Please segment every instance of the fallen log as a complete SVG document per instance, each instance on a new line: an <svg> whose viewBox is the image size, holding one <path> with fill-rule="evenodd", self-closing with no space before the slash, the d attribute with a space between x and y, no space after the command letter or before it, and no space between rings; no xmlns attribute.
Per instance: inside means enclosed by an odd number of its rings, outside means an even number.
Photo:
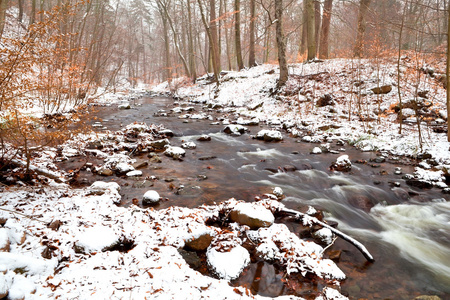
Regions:
<svg viewBox="0 0 450 300"><path fill-rule="evenodd" d="M67 181L63 178L62 178L56 173L36 167L37 166L29 165L29 170L34 172L38 174L49 178L54 180L58 183L64 183ZM10 164L16 167L27 167L27 163L21 160L17 159L11 159Z"/></svg>
<svg viewBox="0 0 450 300"><path fill-rule="evenodd" d="M355 239L351 237L331 226L321 221L316 218L300 212L290 209L286 208L278 209L279 213L284 213L289 215L293 215L300 220L306 219L317 225L319 225L332 231L335 235L340 237L355 246L364 256L370 263L375 261L373 257L366 248L365 246Z"/></svg>

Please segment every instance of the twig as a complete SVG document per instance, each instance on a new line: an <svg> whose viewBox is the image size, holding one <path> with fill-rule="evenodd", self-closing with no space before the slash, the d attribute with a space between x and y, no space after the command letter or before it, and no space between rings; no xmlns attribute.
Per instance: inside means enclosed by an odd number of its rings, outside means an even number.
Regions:
<svg viewBox="0 0 450 300"><path fill-rule="evenodd" d="M46 222L39 220L33 217L16 211L10 210L4 208L0 208L1 211L5 211L11 213L20 215L30 219L36 221L40 222L44 224L48 224Z"/></svg>
<svg viewBox="0 0 450 300"><path fill-rule="evenodd" d="M321 253L322 254L329 248L334 244L337 239L337 235L336 238L335 236L331 243L324 248L323 249Z"/></svg>
<svg viewBox="0 0 450 300"><path fill-rule="evenodd" d="M327 224L321 221L316 218L300 212L290 209L284 208L279 210L279 212L293 215L300 219L300 220L306 217L308 218L314 223L323 227L327 228L333 232L333 233L342 238L356 247L364 256L369 262L373 262L375 261L373 257L365 247L364 245L359 242L355 239L342 232Z"/></svg>

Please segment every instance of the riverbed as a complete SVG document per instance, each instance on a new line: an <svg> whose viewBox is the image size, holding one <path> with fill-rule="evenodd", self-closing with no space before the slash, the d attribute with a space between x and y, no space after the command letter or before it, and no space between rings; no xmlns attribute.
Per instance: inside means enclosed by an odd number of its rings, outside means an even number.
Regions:
<svg viewBox="0 0 450 300"><path fill-rule="evenodd" d="M351 245L339 239L328 251L338 250L340 256L336 263L348 277L342 284L342 293L353 299L411 299L419 295L438 295L445 300L450 294L450 212L449 197L436 188L428 189L418 189L407 185L401 175L415 171L411 161L401 158L387 157L384 162L375 152L362 152L338 141L330 144L333 153L311 154L311 150L317 145L300 141L283 132L284 141L276 143L268 143L251 137L266 126L249 126L250 133L238 137L223 133L224 125L210 125L220 116L215 111L206 111L215 119L197 120L179 118L179 114L169 114L174 105L173 99L144 97L135 101L131 109L121 110L114 106L97 108L95 114L101 121L97 130L110 130L115 131L132 122L162 124L176 134L170 141L172 145L179 146L184 142L191 141L197 145L196 149L188 150L182 161L160 155L161 163L152 163L141 169L143 176L138 178L113 177L121 186L122 206L141 205L142 195L149 189L156 190L165 199L154 209L160 209L172 206L197 207L203 204L213 204L231 198L253 201L256 196L271 192L274 187L282 187L285 197L282 202L289 208L300 210L312 206L323 211L328 221L338 222L338 228L362 242L375 257L375 263L370 263ZM246 286L256 293L267 296L275 296L290 292L285 287L275 265L255 262L233 284ZM351 173L332 172L329 167L341 154L348 154L353 163ZM78 179L81 184L86 185L105 178L82 170ZM75 158L63 163L61 167L74 167L86 163L85 159ZM294 221L279 220L286 223L292 230L301 234ZM318 287L303 286L298 293L302 296ZM150 162L146 154L133 157L139 162ZM202 134L212 137L210 142L196 141ZM193 105L196 112L202 112L202 105ZM393 171L399 166L403 174L395 175ZM96 157L87 158L95 164Z"/></svg>

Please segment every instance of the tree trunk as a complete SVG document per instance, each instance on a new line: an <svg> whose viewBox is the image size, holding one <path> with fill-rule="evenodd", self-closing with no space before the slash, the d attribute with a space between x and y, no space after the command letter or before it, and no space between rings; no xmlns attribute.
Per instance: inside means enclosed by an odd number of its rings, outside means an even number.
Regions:
<svg viewBox="0 0 450 300"><path fill-rule="evenodd" d="M210 46L212 50L212 60L214 72L217 77L217 82L218 82L221 69L220 56L220 54L218 42L218 31L217 26L215 0L211 0L209 1L210 5L210 27L211 35Z"/></svg>
<svg viewBox="0 0 450 300"><path fill-rule="evenodd" d="M194 47L193 35L192 28L192 16L190 0L187 0L188 20L188 35L189 61L189 65L191 73L191 77L193 81L195 81L197 76L196 69L195 57L194 52L195 52Z"/></svg>
<svg viewBox="0 0 450 300"><path fill-rule="evenodd" d="M315 26L315 17L314 0L305 0L306 2L306 13L307 19L306 23L307 29L307 42L308 48L307 61L315 59L316 55L316 47Z"/></svg>
<svg viewBox="0 0 450 300"><path fill-rule="evenodd" d="M448 19L449 21L447 22L448 26L447 31L447 57L446 80L447 84L446 89L447 115L447 124L448 128L447 133L447 138L450 143L450 91L449 93L450 87L450 7L447 7L448 11Z"/></svg>
<svg viewBox="0 0 450 300"><path fill-rule="evenodd" d="M301 56L305 54L307 50L307 5L307 1L305 0L303 2L302 22L302 31L300 45L299 49L299 53Z"/></svg>
<svg viewBox="0 0 450 300"><path fill-rule="evenodd" d="M333 0L325 0L324 7L324 9L322 21L322 25L320 37L319 58L325 59L329 58L329 43L328 45L329 40L329 36L331 17Z"/></svg>
<svg viewBox="0 0 450 300"><path fill-rule="evenodd" d="M211 45L215 44L213 34L210 25L212 24L207 22L203 7L201 0L197 0L200 9L200 13L208 38L210 44ZM218 86L219 82L219 78L220 74L219 68L217 65L216 52L211 50L215 47L211 46L210 46L210 55L214 66L213 69L214 73L215 81ZM214 0L209 1L214 2ZM216 33L217 35L217 30Z"/></svg>
<svg viewBox="0 0 450 300"><path fill-rule="evenodd" d="M18 20L21 24L23 20L24 7L23 4L23 0L18 0L18 9L19 7Z"/></svg>
<svg viewBox="0 0 450 300"><path fill-rule="evenodd" d="M315 31L314 29L315 34L315 38L316 54L319 48L319 38L321 22L320 2L319 0L314 0L314 25Z"/></svg>
<svg viewBox="0 0 450 300"><path fill-rule="evenodd" d="M168 22L165 15L161 12L160 11L161 19L162 17L164 36L165 52L165 60L166 78L165 78L170 84L171 80L171 74L170 55L170 50L168 28Z"/></svg>
<svg viewBox="0 0 450 300"><path fill-rule="evenodd" d="M31 3L31 10L30 21L30 25L34 23L35 23L36 17L36 1L38 0L32 0Z"/></svg>
<svg viewBox="0 0 450 300"><path fill-rule="evenodd" d="M234 2L235 16L235 42L236 56L238 69L240 70L244 68L241 46L241 41L240 34L241 36L240 28L241 24L240 19L240 0L235 0Z"/></svg>
<svg viewBox="0 0 450 300"><path fill-rule="evenodd" d="M8 6L8 0L0 0L0 39L2 36L4 31L6 15L6 11Z"/></svg>
<svg viewBox="0 0 450 300"><path fill-rule="evenodd" d="M366 16L371 0L360 0L359 12L358 17L357 32L356 43L354 49L354 56L360 58L362 57L364 48L364 39L366 28Z"/></svg>
<svg viewBox="0 0 450 300"><path fill-rule="evenodd" d="M256 4L255 0L250 0L250 24L249 33L250 37L249 38L249 60L248 64L250 68L256 66L256 62L255 41L255 35L256 15Z"/></svg>
<svg viewBox="0 0 450 300"><path fill-rule="evenodd" d="M276 27L276 37L278 52L278 58L280 70L280 76L277 84L277 88L284 86L288 79L288 69L286 57L286 49L285 38L283 32L282 14L283 12L283 0L275 0L275 19L277 20Z"/></svg>

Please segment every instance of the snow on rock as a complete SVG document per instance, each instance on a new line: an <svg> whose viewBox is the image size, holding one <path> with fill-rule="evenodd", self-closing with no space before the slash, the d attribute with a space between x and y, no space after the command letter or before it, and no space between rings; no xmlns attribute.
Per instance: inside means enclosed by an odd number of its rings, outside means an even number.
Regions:
<svg viewBox="0 0 450 300"><path fill-rule="evenodd" d="M132 170L134 171L130 171L126 173L126 176L129 177L138 177L143 175L143 172L139 170Z"/></svg>
<svg viewBox="0 0 450 300"><path fill-rule="evenodd" d="M41 256L36 255L36 256L31 253L22 253L24 254L14 253L0 252L0 265L4 266L9 270L13 271L15 270L19 270L25 274L32 276L33 275L49 275L53 273L56 266L58 262L56 259L48 260L43 260Z"/></svg>
<svg viewBox="0 0 450 300"><path fill-rule="evenodd" d="M131 107L131 105L129 101L125 100L123 100L118 106L119 109L130 109Z"/></svg>
<svg viewBox="0 0 450 300"><path fill-rule="evenodd" d="M158 192L154 191L155 190L151 190L149 191L148 191L144 194L143 199L142 201L144 205L151 205L155 204L159 202L161 198Z"/></svg>
<svg viewBox="0 0 450 300"><path fill-rule="evenodd" d="M275 187L274 189L273 187L272 193L279 199L283 198L284 195L283 190L279 187Z"/></svg>
<svg viewBox="0 0 450 300"><path fill-rule="evenodd" d="M224 129L224 132L228 134L239 136L245 133L245 132L249 130L245 127L241 125L235 125L229 124L231 125L227 125Z"/></svg>
<svg viewBox="0 0 450 300"><path fill-rule="evenodd" d="M257 133L256 138L257 139L267 141L265 142L279 141L283 140L282 133L276 130L262 130Z"/></svg>
<svg viewBox="0 0 450 300"><path fill-rule="evenodd" d="M89 188L89 192L90 194L101 195L110 190L114 190L118 192L120 191L120 186L118 183L114 182L109 182L99 181L95 181Z"/></svg>
<svg viewBox="0 0 450 300"><path fill-rule="evenodd" d="M267 227L273 224L274 220L274 216L271 211L261 206L254 203L249 203L241 202L236 205L232 210L230 214L230 219L242 225L246 225L253 229L263 227Z"/></svg>
<svg viewBox="0 0 450 300"><path fill-rule="evenodd" d="M248 251L240 245L243 242L233 233L225 233L216 237L208 248L206 254L208 266L215 275L222 279L231 280L236 279L247 265L250 263L250 255Z"/></svg>
<svg viewBox="0 0 450 300"><path fill-rule="evenodd" d="M337 158L337 159L330 167L331 170L346 172L351 171L352 167L352 165L348 155L342 155Z"/></svg>
<svg viewBox="0 0 450 300"><path fill-rule="evenodd" d="M322 278L332 280L341 280L345 279L345 275L336 265L332 260L322 258L323 248L312 242L304 241L299 238L295 234L290 232L286 225L282 224L274 224L267 228L261 228L256 231L251 231L247 234L253 242L258 244L256 249L258 256L266 260L273 261L277 261L286 266L287 274L298 273L305 277L307 273L312 273Z"/></svg>
<svg viewBox="0 0 450 300"><path fill-rule="evenodd" d="M183 143L181 147L184 149L195 149L197 147L195 143L193 142L187 142Z"/></svg>
<svg viewBox="0 0 450 300"><path fill-rule="evenodd" d="M340 292L335 289L327 287L325 287L322 291L322 295L321 295L314 300L348 300L349 298L345 296L343 296Z"/></svg>
<svg viewBox="0 0 450 300"><path fill-rule="evenodd" d="M115 230L109 227L98 225L82 230L76 235L77 240L75 243L75 248L77 252L86 253L90 253L102 251L111 248L115 245L119 243L120 236L115 232Z"/></svg>
<svg viewBox="0 0 450 300"><path fill-rule="evenodd" d="M9 252L10 248L10 242L8 234L8 229L4 228L0 228L0 251L3 252Z"/></svg>
<svg viewBox="0 0 450 300"><path fill-rule="evenodd" d="M9 290L8 297L8 299L13 300L20 300L24 299L28 297L32 294L35 294L37 288L33 281L28 278L23 276L23 275L18 274L14 276L13 282Z"/></svg>
<svg viewBox="0 0 450 300"><path fill-rule="evenodd" d="M26 235L24 227L15 220L11 218L9 219L8 219L4 225L4 227L8 230L7 232L9 240L12 244L19 244L19 245L24 243L26 239Z"/></svg>
<svg viewBox="0 0 450 300"><path fill-rule="evenodd" d="M172 146L168 146L164 152L165 155L174 159L180 159L181 157L185 156L186 151L183 148L179 147Z"/></svg>
<svg viewBox="0 0 450 300"><path fill-rule="evenodd" d="M322 153L322 149L319 147L314 147L311 152L311 154L320 154Z"/></svg>
<svg viewBox="0 0 450 300"><path fill-rule="evenodd" d="M0 299L2 299L7 296L8 293L12 283L11 282L11 277L6 275L2 273L0 273Z"/></svg>
<svg viewBox="0 0 450 300"><path fill-rule="evenodd" d="M331 244L334 236L331 230L327 228L321 228L313 233L313 237L318 239L323 243L327 245Z"/></svg>

